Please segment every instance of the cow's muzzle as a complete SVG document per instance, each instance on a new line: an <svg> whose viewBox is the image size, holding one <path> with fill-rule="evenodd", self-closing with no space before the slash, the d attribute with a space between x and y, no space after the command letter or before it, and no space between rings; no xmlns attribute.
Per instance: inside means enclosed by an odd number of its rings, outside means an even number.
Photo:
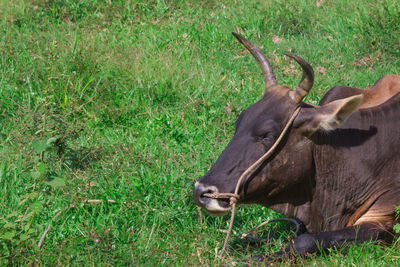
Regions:
<svg viewBox="0 0 400 267"><path fill-rule="evenodd" d="M216 186L210 185L206 185L199 182L196 182L194 187L193 196L195 202L198 206L202 207L208 212L214 215L221 216L225 215L231 208L229 204L229 199L217 199L204 196L206 195L204 194L217 193L219 192Z"/></svg>

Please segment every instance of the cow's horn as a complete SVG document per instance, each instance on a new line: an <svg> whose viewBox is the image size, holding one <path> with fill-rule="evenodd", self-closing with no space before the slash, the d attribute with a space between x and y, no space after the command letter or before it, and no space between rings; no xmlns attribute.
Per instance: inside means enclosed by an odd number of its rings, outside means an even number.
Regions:
<svg viewBox="0 0 400 267"><path fill-rule="evenodd" d="M261 67L264 78L266 84L266 88L277 84L275 75L274 75L272 67L266 57L261 51L261 50L252 43L238 33L232 32L232 33L239 41L241 43L246 47L257 61Z"/></svg>
<svg viewBox="0 0 400 267"><path fill-rule="evenodd" d="M297 102L301 102L303 98L307 95L311 88L312 88L314 80L314 74L312 66L305 60L293 54L285 53L283 53L287 56L294 59L301 67L303 71L302 77L300 82L295 91L290 92L291 97Z"/></svg>

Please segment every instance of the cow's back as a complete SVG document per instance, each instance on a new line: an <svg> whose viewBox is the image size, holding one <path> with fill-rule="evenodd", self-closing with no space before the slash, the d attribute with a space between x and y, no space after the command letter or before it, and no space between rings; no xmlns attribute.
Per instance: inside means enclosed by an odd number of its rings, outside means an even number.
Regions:
<svg viewBox="0 0 400 267"><path fill-rule="evenodd" d="M381 77L371 88L365 90L357 88L342 86L336 86L330 89L324 96L320 101L320 105L323 105L335 100L341 99L355 95L362 94L364 95L364 99L362 103L359 108L368 108L382 104L400 91L400 77L397 75L392 74Z"/></svg>

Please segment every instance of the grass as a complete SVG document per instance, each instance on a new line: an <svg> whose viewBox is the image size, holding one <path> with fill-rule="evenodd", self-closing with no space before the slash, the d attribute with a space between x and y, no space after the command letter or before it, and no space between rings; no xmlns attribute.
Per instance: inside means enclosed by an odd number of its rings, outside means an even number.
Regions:
<svg viewBox="0 0 400 267"><path fill-rule="evenodd" d="M284 51L296 53L309 61L316 69L316 79L313 91L306 100L316 104L323 94L333 85L347 85L363 88L370 86L384 74L398 73L400 50L400 4L396 1L280 1L162 1L41 0L2 1L0 7L0 265L217 265L216 256L225 236L217 229L227 229L228 219L204 215L204 223L200 226L197 210L191 198L194 181L205 173L228 142L233 132L233 124L239 112L262 97L263 81L255 61L234 39L229 32L237 30L263 49L274 66L279 82L294 87L300 79L300 70L283 56ZM369 266L398 264L400 257L398 242L386 247L366 243L360 246L351 246L347 254L337 251L296 261L299 265L345 266L356 265ZM279 249L285 245L284 234L273 243L255 244L235 238L231 240L224 263ZM254 205L239 208L234 227L235 232L243 232L266 219L280 216L270 210ZM37 243L50 224L50 228L40 248ZM103 203L86 203L99 198ZM293 260L287 260L284 265L293 264Z"/></svg>

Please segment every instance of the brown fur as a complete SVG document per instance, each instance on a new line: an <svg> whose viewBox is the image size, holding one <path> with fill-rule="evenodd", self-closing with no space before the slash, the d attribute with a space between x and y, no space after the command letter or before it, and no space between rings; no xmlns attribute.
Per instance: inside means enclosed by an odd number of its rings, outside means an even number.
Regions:
<svg viewBox="0 0 400 267"><path fill-rule="evenodd" d="M390 74L382 77L370 88L365 90L356 88L340 86L333 87L323 98L319 104L323 105L334 100L345 98L353 95L362 94L364 95L364 99L362 103L359 108L364 109L379 105L383 103L396 94L400 92L400 77L394 74Z"/></svg>

